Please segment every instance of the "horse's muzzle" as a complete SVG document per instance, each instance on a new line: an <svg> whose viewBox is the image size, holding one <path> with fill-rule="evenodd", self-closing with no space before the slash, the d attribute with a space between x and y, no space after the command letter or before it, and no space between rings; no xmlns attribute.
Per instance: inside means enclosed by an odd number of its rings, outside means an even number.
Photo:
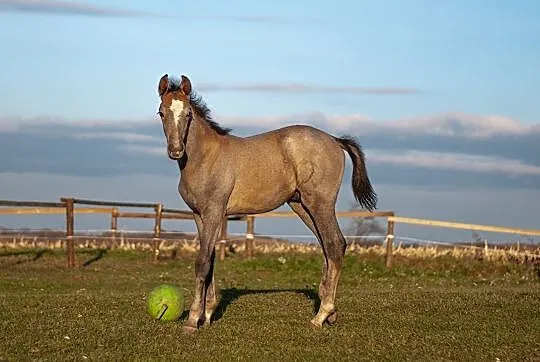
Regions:
<svg viewBox="0 0 540 362"><path fill-rule="evenodd" d="M177 160L181 159L184 153L184 149L185 148L181 147L180 148L169 145L168 148L168 154L169 158L173 160Z"/></svg>

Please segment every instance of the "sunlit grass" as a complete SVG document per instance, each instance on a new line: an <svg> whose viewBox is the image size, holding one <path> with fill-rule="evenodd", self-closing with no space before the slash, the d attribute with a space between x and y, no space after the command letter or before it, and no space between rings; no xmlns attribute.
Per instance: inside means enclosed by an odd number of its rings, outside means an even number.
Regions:
<svg viewBox="0 0 540 362"><path fill-rule="evenodd" d="M540 318L540 283L534 267L497 260L441 254L431 258L396 254L394 269L388 271L384 266L384 254L374 251L359 253L350 250L345 260L338 296L337 306L340 313L337 326L312 331L308 323L317 302L316 293L320 278L322 257L320 251L275 250L248 260L240 253L231 254L216 266L216 279L222 298L217 311L217 319L210 328L203 328L194 336L184 336L181 331L182 322L163 323L152 320L145 312L145 295L159 283L171 283L181 287L189 303L193 292L193 253L184 250L171 260L165 251L157 264L150 263L149 253L137 251L104 251L99 259L99 249L77 253L78 265L95 258L92 263L74 270L65 269L65 254L61 251L27 250L23 253L8 255L11 250L3 249L0 258L0 360L280 360L487 360L538 360L540 356Z"/></svg>

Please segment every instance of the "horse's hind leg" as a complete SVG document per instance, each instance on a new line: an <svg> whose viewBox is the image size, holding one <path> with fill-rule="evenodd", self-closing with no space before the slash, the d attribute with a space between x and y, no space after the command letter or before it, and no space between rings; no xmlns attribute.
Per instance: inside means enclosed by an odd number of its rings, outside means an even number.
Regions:
<svg viewBox="0 0 540 362"><path fill-rule="evenodd" d="M320 328L325 321L332 325L336 320L337 314L335 307L335 299L344 256L346 248L346 243L338 224L335 214L335 205L332 203L326 203L322 200L318 202L303 202L304 206L309 212L321 237L321 241L327 264L327 271L323 274L320 285L319 294L321 300L321 304L316 315L311 321L312 324Z"/></svg>
<svg viewBox="0 0 540 362"><path fill-rule="evenodd" d="M324 258L323 266L322 277L319 287L319 297L321 301L322 299L321 290L323 290L323 285L326 279L328 268L328 260L320 234L316 227L312 218L307 209L303 206L301 202L295 201L289 201L288 203L291 208L300 218L304 223L312 232L316 237L320 244L323 250Z"/></svg>

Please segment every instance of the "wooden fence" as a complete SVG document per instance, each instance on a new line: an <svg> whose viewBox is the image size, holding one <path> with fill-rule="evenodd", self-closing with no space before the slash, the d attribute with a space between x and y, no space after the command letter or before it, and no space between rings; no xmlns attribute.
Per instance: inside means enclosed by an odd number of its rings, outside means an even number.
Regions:
<svg viewBox="0 0 540 362"><path fill-rule="evenodd" d="M75 234L74 220L76 214L111 214L111 236L114 241L118 231L118 218L134 218L153 219L154 223L152 243L152 253L154 262L158 259L161 234L162 219L193 220L193 213L190 211L166 208L160 203L121 202L80 199L65 197L56 202L20 201L0 200L0 215L30 215L65 214L66 222L66 250L68 267L72 268L76 266L74 238ZM335 215L339 218L376 218L387 218L386 245L386 267L391 268L393 264L393 251L395 223L413 224L426 226L505 233L532 236L540 236L540 230L460 223L454 222L411 218L395 216L393 211L338 211ZM293 211L273 211L261 214L229 216L224 220L218 244L220 261L224 259L228 237L227 232L229 221L246 221L246 232L245 237L246 253L248 257L253 257L254 250L255 218L298 218ZM135 212L120 211L119 208L150 208L154 212ZM86 207L76 207L76 205L86 205Z"/></svg>

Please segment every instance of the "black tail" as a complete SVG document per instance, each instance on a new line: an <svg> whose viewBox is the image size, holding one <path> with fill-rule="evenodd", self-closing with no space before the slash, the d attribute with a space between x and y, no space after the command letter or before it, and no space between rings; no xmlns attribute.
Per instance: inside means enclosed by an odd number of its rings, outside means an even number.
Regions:
<svg viewBox="0 0 540 362"><path fill-rule="evenodd" d="M364 159L365 159L364 154L359 144L353 137L348 136L344 136L336 139L344 150L350 155L353 164L352 185L354 196L361 206L371 211L376 208L377 200L377 196L372 187L367 172Z"/></svg>

